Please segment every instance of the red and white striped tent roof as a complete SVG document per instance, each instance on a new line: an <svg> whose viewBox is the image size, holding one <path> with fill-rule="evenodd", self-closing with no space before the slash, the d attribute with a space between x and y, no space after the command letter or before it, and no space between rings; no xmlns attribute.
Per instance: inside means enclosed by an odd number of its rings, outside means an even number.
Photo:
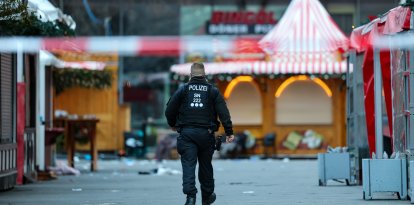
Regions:
<svg viewBox="0 0 414 205"><path fill-rule="evenodd" d="M318 0L292 0L292 1L279 23L266 35L258 43L266 53L272 57L271 61L267 62L262 61L250 62L233 62L205 63L206 71L207 74L218 74L222 73L233 74L339 74L346 73L347 67L347 63L337 58L342 52L348 49L348 39L338 27ZM171 71L179 74L186 75L190 72L190 64L181 64L172 66Z"/></svg>
<svg viewBox="0 0 414 205"><path fill-rule="evenodd" d="M331 52L335 51L339 48L346 48L348 45L348 39L338 27L318 0L293 0L280 21L259 43L264 50L268 53L274 55L278 53L282 55L288 53L312 53Z"/></svg>

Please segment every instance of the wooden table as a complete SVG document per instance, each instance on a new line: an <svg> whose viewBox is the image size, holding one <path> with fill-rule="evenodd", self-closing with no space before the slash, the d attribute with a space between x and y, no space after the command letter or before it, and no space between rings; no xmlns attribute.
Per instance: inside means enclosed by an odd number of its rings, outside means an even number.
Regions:
<svg viewBox="0 0 414 205"><path fill-rule="evenodd" d="M96 125L99 121L99 119L63 119L63 122L65 130L65 146L67 153L68 166L74 167L74 158L76 142L76 136L80 135L85 136L89 139L90 146L91 164L91 171L97 171L97 158L96 135ZM54 121L61 121L62 124L62 118Z"/></svg>

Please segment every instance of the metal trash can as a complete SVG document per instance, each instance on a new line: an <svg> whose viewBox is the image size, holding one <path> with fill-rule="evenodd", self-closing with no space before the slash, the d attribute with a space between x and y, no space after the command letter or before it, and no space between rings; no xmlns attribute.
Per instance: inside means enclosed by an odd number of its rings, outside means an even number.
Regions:
<svg viewBox="0 0 414 205"><path fill-rule="evenodd" d="M129 132L124 132L124 142L125 152L126 156L131 157L140 158L146 155L146 143L145 136L142 130L137 130L139 131Z"/></svg>

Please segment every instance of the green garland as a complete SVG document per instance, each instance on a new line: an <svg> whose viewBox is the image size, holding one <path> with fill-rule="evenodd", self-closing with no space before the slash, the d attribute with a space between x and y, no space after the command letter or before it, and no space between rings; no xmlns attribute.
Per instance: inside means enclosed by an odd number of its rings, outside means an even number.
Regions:
<svg viewBox="0 0 414 205"><path fill-rule="evenodd" d="M75 36L75 31L68 26L63 22L57 20L53 22L43 22L37 18L35 14L28 11L27 8L27 4L21 0L3 0L0 4L0 36Z"/></svg>
<svg viewBox="0 0 414 205"><path fill-rule="evenodd" d="M0 2L0 36L74 36L76 32L63 22L57 20L53 22L42 22L34 13L27 11L27 1L17 0L4 0ZM94 71L79 69L53 69L53 77L56 93L59 94L65 90L75 87L102 89L111 87L112 83L112 72L108 70L100 71Z"/></svg>
<svg viewBox="0 0 414 205"><path fill-rule="evenodd" d="M53 81L56 92L57 95L70 88L77 87L93 89L104 89L112 87L112 72L109 70L97 71L93 70L75 69L61 69L53 68Z"/></svg>

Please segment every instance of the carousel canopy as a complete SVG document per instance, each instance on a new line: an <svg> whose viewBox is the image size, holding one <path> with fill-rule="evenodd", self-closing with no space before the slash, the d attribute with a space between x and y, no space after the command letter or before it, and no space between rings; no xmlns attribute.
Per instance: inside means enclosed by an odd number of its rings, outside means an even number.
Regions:
<svg viewBox="0 0 414 205"><path fill-rule="evenodd" d="M293 0L280 21L269 33L265 35L259 43L264 50L269 54L274 55L294 55L298 53L306 53L313 54L334 52L340 48L347 48L348 40L341 30L337 26L328 13L318 0Z"/></svg>
<svg viewBox="0 0 414 205"><path fill-rule="evenodd" d="M341 74L346 72L347 68L347 64L341 57L341 53L348 49L348 39L338 27L318 0L293 0L277 25L266 35L258 42L259 46L271 57L271 61L237 62L218 62L205 64L207 74L306 74ZM185 75L190 73L190 63L186 64L181 64L172 66L171 71Z"/></svg>

